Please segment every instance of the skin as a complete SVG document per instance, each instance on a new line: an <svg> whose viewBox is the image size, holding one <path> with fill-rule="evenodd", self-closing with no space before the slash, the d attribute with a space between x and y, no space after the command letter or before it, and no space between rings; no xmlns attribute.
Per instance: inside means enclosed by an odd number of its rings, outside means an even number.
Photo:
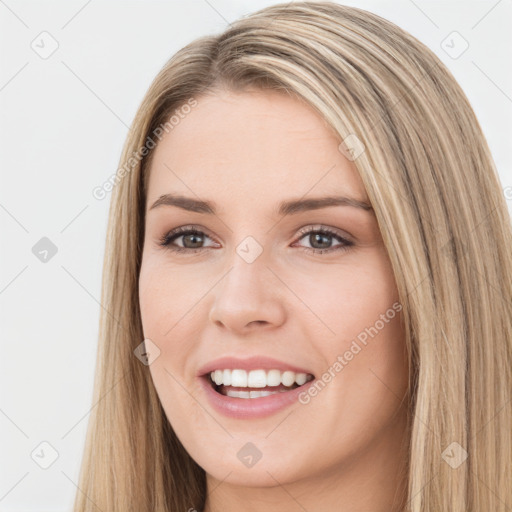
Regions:
<svg viewBox="0 0 512 512"><path fill-rule="evenodd" d="M344 205L279 216L275 213L280 200L343 195L370 202L354 165L338 148L341 140L311 107L277 91L250 91L239 93L225 91L196 98L199 104L158 143L150 171L142 263L139 281L141 315L145 339L149 338L160 348L160 355L150 366L151 376L169 422L191 457L206 471L208 491L205 511L284 511L389 512L403 509L399 499L406 487L402 465L406 459L408 374L404 332L400 313L396 313L362 348L306 405L298 402L266 418L247 420L223 416L210 407L196 377L199 368L216 357L265 355L308 369L318 379L349 349L353 341L399 301L396 284L374 213ZM186 211L174 206L150 207L162 194L173 193L215 202L219 211L214 215ZM205 234L198 240L188 235L174 238L173 246L202 248L198 252L176 253L157 244L171 229L192 224L199 226ZM251 235L264 250L250 265L236 253L237 246ZM354 244L346 250L335 250L344 244L332 234L325 239L299 233L299 229L328 227ZM249 441L263 454L257 463L248 469L237 457L238 450ZM312 248L332 247L331 252L313 253Z"/></svg>

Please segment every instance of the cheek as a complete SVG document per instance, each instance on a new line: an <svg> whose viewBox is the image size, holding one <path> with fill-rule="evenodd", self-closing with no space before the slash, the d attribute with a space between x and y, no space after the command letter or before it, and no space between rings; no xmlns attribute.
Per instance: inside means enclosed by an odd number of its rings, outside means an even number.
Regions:
<svg viewBox="0 0 512 512"><path fill-rule="evenodd" d="M365 416L365 410L379 405L380 399L393 406L397 396L401 397L408 384L408 360L406 351L404 329L401 319L401 307L391 266L385 256L377 251L369 252L356 259L346 259L347 265L327 266L313 275L298 274L294 289L299 297L304 297L309 309L302 317L302 329L324 361L326 372L329 368L336 376L332 382L330 399L344 401L359 410L360 416ZM333 369L336 362L340 363Z"/></svg>
<svg viewBox="0 0 512 512"><path fill-rule="evenodd" d="M142 264L139 279L139 301L144 337L153 341L160 350L159 356L149 367L157 391L164 405L173 403L172 418L184 410L188 410L197 406L185 390L195 386L194 382L197 362L197 340L201 339L206 320L204 305L205 295L214 285L216 276L206 276L185 266L170 265L158 255L149 257Z"/></svg>
<svg viewBox="0 0 512 512"><path fill-rule="evenodd" d="M147 263L142 264L139 280L139 300L144 337L154 342L160 350L159 356L152 362L149 368L155 388L168 418L173 426L182 422L196 421L197 407L188 390L193 370L190 363L190 357L194 349L194 339L193 326L198 324L199 320L194 318L194 310L189 302L195 294L186 286L187 280L182 273L165 269L165 265Z"/></svg>
<svg viewBox="0 0 512 512"><path fill-rule="evenodd" d="M184 269L169 268L165 263L159 262L155 258L141 266L139 281L139 302L145 337L170 338L185 325L196 325L191 319L194 315L194 307L208 289L203 280L193 276Z"/></svg>
<svg viewBox="0 0 512 512"><path fill-rule="evenodd" d="M159 355L149 367L155 387L165 408L167 403L175 402L177 397L181 397L179 383L183 381L182 371L186 364L187 356L192 349L190 341L193 337L185 335L182 329L185 324L190 325L184 310L184 301L179 274L166 272L159 266L146 263L142 265L139 280L139 301L144 338L148 338L159 348Z"/></svg>
<svg viewBox="0 0 512 512"><path fill-rule="evenodd" d="M343 348L344 343L348 342L359 335L364 338L365 329L369 328L391 309L391 315L395 317L393 307L399 307L396 286L391 268L385 257L379 251L368 251L367 253L359 254L346 258L342 264L317 266L312 273L309 268L287 275L288 282L293 283L293 291L302 300L296 303L296 312L300 311L299 320L312 330L308 334L311 340L331 341L331 346L335 345L339 348Z"/></svg>

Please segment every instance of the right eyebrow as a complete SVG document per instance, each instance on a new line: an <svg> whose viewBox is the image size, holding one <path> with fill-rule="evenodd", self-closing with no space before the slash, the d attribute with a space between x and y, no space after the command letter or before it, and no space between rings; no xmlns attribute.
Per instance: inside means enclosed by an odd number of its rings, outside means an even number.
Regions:
<svg viewBox="0 0 512 512"><path fill-rule="evenodd" d="M214 203L210 201L199 200L175 194L164 194L157 199L149 209L150 210L162 206L175 206L188 211L199 213L216 215L216 208Z"/></svg>

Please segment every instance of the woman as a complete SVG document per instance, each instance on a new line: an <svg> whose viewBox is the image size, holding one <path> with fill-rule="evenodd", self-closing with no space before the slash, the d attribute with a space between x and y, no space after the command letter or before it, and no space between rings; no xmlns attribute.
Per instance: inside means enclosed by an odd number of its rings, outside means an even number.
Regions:
<svg viewBox="0 0 512 512"><path fill-rule="evenodd" d="M367 11L326 2L299 2L270 6L233 23L223 34L197 39L173 56L154 80L133 122L113 188L101 299L108 312L102 315L95 387L96 407L91 415L75 511L199 511L262 510L503 512L512 508L512 395L512 236L509 215L489 149L469 103L450 73L429 49L395 25Z"/></svg>

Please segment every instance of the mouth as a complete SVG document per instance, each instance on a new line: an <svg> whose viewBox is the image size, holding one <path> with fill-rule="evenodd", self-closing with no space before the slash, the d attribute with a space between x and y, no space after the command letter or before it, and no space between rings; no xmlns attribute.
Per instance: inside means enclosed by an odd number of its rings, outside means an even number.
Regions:
<svg viewBox="0 0 512 512"><path fill-rule="evenodd" d="M217 369L202 376L209 384L215 392L221 395L233 398L246 399L255 399L267 397L271 395L288 392L305 385L316 377L308 373L300 373L292 371L283 371L276 369L259 369L248 371L241 369Z"/></svg>

